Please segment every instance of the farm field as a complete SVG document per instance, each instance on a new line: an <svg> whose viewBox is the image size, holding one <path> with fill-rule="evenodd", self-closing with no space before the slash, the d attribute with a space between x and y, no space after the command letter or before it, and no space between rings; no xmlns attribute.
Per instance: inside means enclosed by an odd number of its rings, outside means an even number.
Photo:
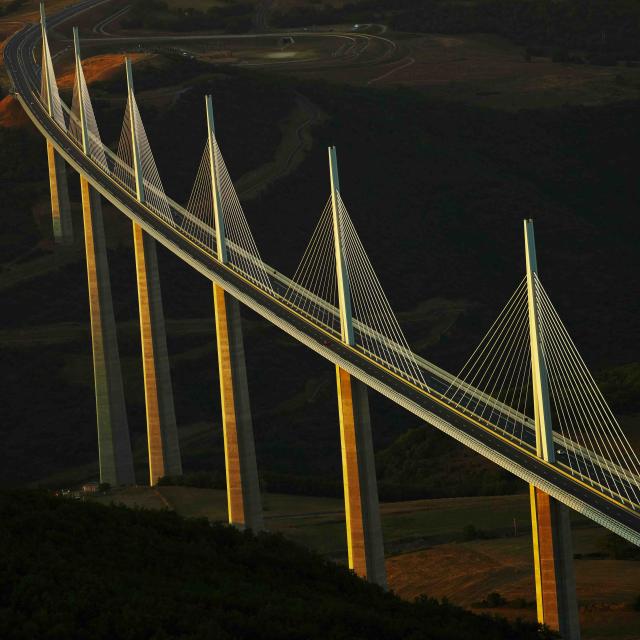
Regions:
<svg viewBox="0 0 640 640"><path fill-rule="evenodd" d="M377 85L423 87L436 97L498 108L514 109L551 107L561 104L598 104L640 97L640 69L620 66L606 67L590 65L555 63L548 58L539 57L526 61L524 49L496 36L477 34L456 36L432 35L402 39L401 44L407 51L406 63L415 60L412 64L389 66L388 75L380 74L372 80Z"/></svg>
<svg viewBox="0 0 640 640"><path fill-rule="evenodd" d="M497 36L482 34L445 35L431 34L426 35L395 33L372 28L357 33L361 39L367 37L367 32L372 34L368 43L360 45L361 53L340 65L289 67L284 72L377 88L408 87L422 90L435 98L494 108L511 110L553 107L566 104L593 105L640 98L640 67L600 66L552 62L550 58L543 57L525 58L525 49ZM395 48L385 57L381 57L385 41ZM349 25L340 25L335 30L350 36ZM293 51L304 48L304 41L298 41ZM362 64L377 58L376 64Z"/></svg>

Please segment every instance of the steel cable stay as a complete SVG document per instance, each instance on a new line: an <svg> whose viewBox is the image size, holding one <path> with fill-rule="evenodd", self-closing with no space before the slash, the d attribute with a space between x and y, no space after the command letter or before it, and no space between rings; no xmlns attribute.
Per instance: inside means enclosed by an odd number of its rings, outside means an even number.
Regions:
<svg viewBox="0 0 640 640"><path fill-rule="evenodd" d="M640 460L630 444L584 361L543 287L539 283L539 288L543 303L542 307L548 314L552 322L565 341L565 350L570 356L575 368L584 384L590 393L589 396L600 415L604 420L606 430L615 438L614 442L620 453L629 456L629 461L633 468L633 473L640 478Z"/></svg>
<svg viewBox="0 0 640 640"><path fill-rule="evenodd" d="M323 232L317 237L321 241L317 245L317 251L314 257L314 263L309 267L313 278L307 288L327 303L318 306L312 299L311 308L319 318L320 322L335 331L336 335L340 336L340 323L338 309L338 292L335 255L333 242L331 202L329 198L321 219L322 226L318 228Z"/></svg>
<svg viewBox="0 0 640 640"><path fill-rule="evenodd" d="M444 394L447 397L459 407L469 400L474 400L474 395L470 392L472 388L471 381L475 380L477 373L473 374L481 358L485 357L485 353L491 353L493 341L508 326L508 322L519 299L523 294L524 279L514 292L476 348L465 363Z"/></svg>
<svg viewBox="0 0 640 640"><path fill-rule="evenodd" d="M142 172L145 194L145 200L149 206L153 209L168 223L173 226L175 225L173 214L163 187L140 114L135 96L132 96L132 103L135 129L141 157Z"/></svg>
<svg viewBox="0 0 640 640"><path fill-rule="evenodd" d="M601 476L606 469L605 484L611 489L609 481L613 482L617 494L637 504L640 491L640 464L636 455L579 353L574 343L538 279L536 285L539 297L545 343L545 357L552 363L555 381L556 394L562 397L555 402L564 402L564 406L572 412L578 443L585 447L585 440L589 443L592 452L597 454ZM596 465L589 464L595 471Z"/></svg>
<svg viewBox="0 0 640 640"><path fill-rule="evenodd" d="M566 460L571 473L584 479L605 492L636 506L640 492L639 461L588 370L538 278L534 275L534 289L539 317L540 342L548 377L555 445ZM531 365L527 287L524 279L513 294L460 372L444 394L453 404L504 430L523 442L531 444L532 428L517 416L527 416L531 379Z"/></svg>
<svg viewBox="0 0 640 640"><path fill-rule="evenodd" d="M79 67L79 73L80 89L81 89L83 108L86 120L88 138L89 156L107 173L109 169L97 122L91 101L82 67Z"/></svg>
<svg viewBox="0 0 640 640"><path fill-rule="evenodd" d="M528 406L529 390L531 383L531 359L530 349L526 348L529 339L528 328L526 322L523 328L524 334L522 339L526 345L516 347L516 353L521 354L516 359L510 376L506 386L507 390L505 394L504 403L507 407L508 420L511 420L513 427L512 436L516 437L515 433L518 425L520 426L520 430L519 439L522 440L524 436L524 423L520 418L523 412L526 412ZM512 389L509 397L508 389ZM521 409L520 412L516 407ZM524 399L522 395L524 391Z"/></svg>
<svg viewBox="0 0 640 640"><path fill-rule="evenodd" d="M326 204L288 287L283 296L284 300L299 310L305 315L329 329L336 335L340 336L339 322L336 324L338 302L336 268L333 241L331 201L330 197Z"/></svg>
<svg viewBox="0 0 640 640"><path fill-rule="evenodd" d="M67 131L67 124L63 109L55 74L49 46L47 36L43 35L43 66L46 72L41 74L41 100L49 111L49 91L51 94L51 114L56 123L64 130Z"/></svg>
<svg viewBox="0 0 640 640"><path fill-rule="evenodd" d="M80 149L82 149L82 130L80 112L80 103L81 99L78 90L78 84L76 80L73 85L71 109L68 120L69 124L68 128L69 134Z"/></svg>
<svg viewBox="0 0 640 640"><path fill-rule="evenodd" d="M225 235L230 241L227 246L230 250L230 262L241 269L256 285L273 294L273 288L270 277L262 260L226 165L222 153L214 135L214 150L215 168L225 227Z"/></svg>
<svg viewBox="0 0 640 640"><path fill-rule="evenodd" d="M68 127L69 133L80 149L83 149L83 136L81 118L81 106L84 113L87 137L88 155L104 171L109 174L111 173L98 127L82 67L80 65L76 70L76 77L73 85L72 104L71 109L68 113L69 126Z"/></svg>
<svg viewBox="0 0 640 640"><path fill-rule="evenodd" d="M354 316L364 326L374 329L375 334L364 331L356 331L356 343L363 348L370 351L375 357L423 388L428 388L389 303L344 205L339 197L347 268L351 285Z"/></svg>
<svg viewBox="0 0 640 640"><path fill-rule="evenodd" d="M570 455L568 459L573 472L580 473L579 460L578 454L582 452L585 442L578 428L580 418L576 415L575 410L567 398L566 387L562 378L564 373L562 363L556 360L553 349L555 338L548 329L548 322L543 312L541 326L543 337L543 351L548 368L551 401L555 419L554 425L559 426L562 435L566 436L565 431L570 434L570 439L565 439L564 443L568 450L572 450L575 463L575 470ZM582 456L583 468L588 468L589 462ZM592 476L586 476L592 485L594 481ZM594 450L593 443L590 443L591 449Z"/></svg>
<svg viewBox="0 0 640 640"><path fill-rule="evenodd" d="M129 192L135 195L136 191L135 178L133 168L132 140L131 134L130 111L128 101L125 110L121 132L117 149L117 156L120 162L116 163L113 169L113 175Z"/></svg>
<svg viewBox="0 0 640 640"><path fill-rule="evenodd" d="M444 393L445 397L457 407L467 411L490 423L496 415L498 425L516 439L526 443L525 433L528 404L530 375L530 357L526 282L523 278L479 344ZM519 425L521 433L515 436Z"/></svg>
<svg viewBox="0 0 640 640"><path fill-rule="evenodd" d="M601 442L585 420L584 409L573 401L571 390L573 375L564 357L556 358L556 353L561 350L556 334L550 329L545 307L539 304L540 314L541 344L548 370L550 387L550 397L554 414L554 426L560 425L562 428L564 418L570 422L577 446L585 446L585 436L591 451L595 452L599 450L602 454ZM594 475L587 474L591 481L601 485L606 485L606 490L611 491L607 475L594 468ZM538 283L536 281L536 294L540 302ZM575 445L571 444L571 448L575 449Z"/></svg>
<svg viewBox="0 0 640 640"><path fill-rule="evenodd" d="M483 358L476 363L474 374L469 381L469 386L482 391L484 397L493 397L494 393L499 400L504 393L509 391L506 382L507 377L504 373L505 368L510 369L515 361L519 360L513 346L517 341L518 336L522 334L522 327L526 322L526 316L521 307L516 306L508 320L494 338ZM491 420L485 414L489 406L476 395L472 411L488 422ZM526 343L520 347L526 348Z"/></svg>
<svg viewBox="0 0 640 640"><path fill-rule="evenodd" d="M338 213L340 220L341 238L350 285L356 347L410 381L426 389L427 385L403 334L349 216L345 206L338 193ZM329 197L283 298L287 302L315 321L327 328L336 336L340 335L334 232L332 216L332 201Z"/></svg>
<svg viewBox="0 0 640 640"><path fill-rule="evenodd" d="M212 204L213 198L212 183L210 174L208 144L206 143L198 168L196 176L186 207L193 217L183 216L182 229L192 238L205 247L214 255L216 254L213 208Z"/></svg>
<svg viewBox="0 0 640 640"><path fill-rule="evenodd" d="M355 333L356 344L366 350L368 349L375 358L389 365L404 376L415 381L422 387L426 386L394 314L391 308L341 197L338 192L337 197L345 260L350 283L354 319L363 327Z"/></svg>
<svg viewBox="0 0 640 640"><path fill-rule="evenodd" d="M528 317L523 314L515 321L513 330L501 347L503 353L502 362L496 370L492 380L491 388L487 387L487 395L505 401L513 390L512 386L515 372L523 359L522 354L526 354L529 350L529 332ZM486 405L481 414L488 422L492 422L494 416L497 412L496 405ZM508 427L513 414L510 408L504 418ZM515 422L512 428L512 435L515 431ZM488 408L489 412L488 418L485 414ZM521 407L523 413L527 407ZM498 413L499 420L503 417Z"/></svg>
<svg viewBox="0 0 640 640"><path fill-rule="evenodd" d="M224 229L224 236L227 253L228 264L233 267L261 288L274 294L271 281L257 247L218 145L214 138L213 158L215 163L214 167ZM217 256L213 183L209 145L206 141L186 209L190 216L182 216L181 230L202 245L206 247L208 251Z"/></svg>

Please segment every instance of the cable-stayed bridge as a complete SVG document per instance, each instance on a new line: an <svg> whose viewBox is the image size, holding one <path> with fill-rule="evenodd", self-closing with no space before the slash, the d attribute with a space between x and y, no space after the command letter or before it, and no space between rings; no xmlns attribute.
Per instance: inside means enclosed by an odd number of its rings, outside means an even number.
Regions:
<svg viewBox="0 0 640 640"><path fill-rule="evenodd" d="M113 150L103 143L82 69L79 41L75 30L76 78L70 106L64 103L58 91L43 10L41 23L19 31L5 47L5 62L21 104L47 140L55 236L63 242L71 237L64 160L80 174L89 279L101 477L114 484L134 483L99 196L105 197L133 221L143 354L151 484L163 475L182 472L167 353L155 245L158 241L213 282L223 414L230 522L260 529L262 522L238 302L247 306L336 365L350 566L372 581L385 582L367 394L369 386L530 484L539 618L571 638L579 638L566 505L640 546L640 462L597 386L543 286L538 272L532 221L524 221L526 270L523 278L474 353L457 376L443 370L411 351L351 219L340 187L336 149L329 149L328 198L295 273L289 278L262 261L216 138L212 99L207 95L203 112L203 151L189 200L182 206L165 193L135 96L131 63L126 64L128 90L120 139ZM49 19L49 28L95 6L92 0L74 6Z"/></svg>

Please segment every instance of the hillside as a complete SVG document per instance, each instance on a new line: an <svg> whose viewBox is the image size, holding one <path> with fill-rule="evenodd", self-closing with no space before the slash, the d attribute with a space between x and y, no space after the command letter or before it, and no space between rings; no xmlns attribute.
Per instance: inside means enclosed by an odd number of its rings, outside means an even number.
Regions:
<svg viewBox="0 0 640 640"><path fill-rule="evenodd" d="M0 493L0 635L7 640L36 637L42 639L79 637L96 639L237 638L301 639L328 638L518 640L553 637L531 625L476 616L457 607L425 598L411 604L368 584L338 566L278 536L267 534L256 537L225 526L211 526L205 519L187 520L169 512L154 512L70 501L40 493L6 492Z"/></svg>

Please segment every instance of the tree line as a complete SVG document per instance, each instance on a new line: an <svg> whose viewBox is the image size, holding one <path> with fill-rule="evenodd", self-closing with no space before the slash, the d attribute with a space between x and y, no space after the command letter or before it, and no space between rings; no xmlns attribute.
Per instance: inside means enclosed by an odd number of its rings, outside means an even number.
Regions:
<svg viewBox="0 0 640 640"><path fill-rule="evenodd" d="M253 21L254 8L252 4L247 2L228 2L222 6L218 5L202 10L195 8L171 8L165 0L136 0L127 16L120 22L125 29L145 29L181 32L205 30L222 30L228 33L243 32L251 28Z"/></svg>

